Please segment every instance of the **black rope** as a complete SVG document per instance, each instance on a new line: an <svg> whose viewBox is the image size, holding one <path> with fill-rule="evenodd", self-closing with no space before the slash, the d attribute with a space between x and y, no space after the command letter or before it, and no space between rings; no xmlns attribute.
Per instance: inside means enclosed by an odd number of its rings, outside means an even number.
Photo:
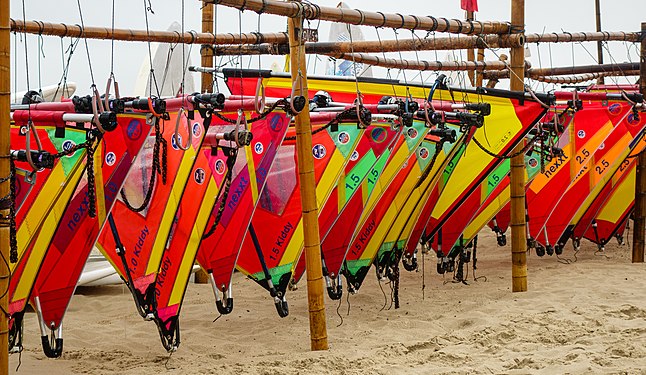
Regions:
<svg viewBox="0 0 646 375"><path fill-rule="evenodd" d="M86 136L86 141L76 145L67 150L52 155L55 158L59 158L70 155L81 149L86 149L86 164L83 172L87 175L88 202L88 215L93 218L96 217L96 189L94 169L94 153L102 138L101 132L90 131Z"/></svg>
<svg viewBox="0 0 646 375"><path fill-rule="evenodd" d="M151 174L147 190L142 204L138 207L132 206L125 194L125 190L121 188L120 195L127 208L134 212L140 212L147 208L152 197L157 174L161 174L162 178L162 183L166 185L167 175L167 142L164 138L159 124L159 118L155 118L155 143L153 149L153 157Z"/></svg>
<svg viewBox="0 0 646 375"><path fill-rule="evenodd" d="M226 163L228 169L225 176L224 185L220 189L217 196L216 201L220 199L220 204L215 218L213 223L207 232L203 233L202 239L205 239L211 236L215 231L220 221L225 208L226 203L230 189L232 178L233 171L235 163L237 159L238 149L234 148L235 149L229 149L227 158Z"/></svg>

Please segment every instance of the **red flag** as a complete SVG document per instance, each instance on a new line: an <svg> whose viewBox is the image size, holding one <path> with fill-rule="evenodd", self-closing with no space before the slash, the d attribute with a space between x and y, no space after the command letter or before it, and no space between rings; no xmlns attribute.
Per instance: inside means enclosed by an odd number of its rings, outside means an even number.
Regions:
<svg viewBox="0 0 646 375"><path fill-rule="evenodd" d="M477 0L461 0L461 7L463 10L475 12L479 10L478 9Z"/></svg>

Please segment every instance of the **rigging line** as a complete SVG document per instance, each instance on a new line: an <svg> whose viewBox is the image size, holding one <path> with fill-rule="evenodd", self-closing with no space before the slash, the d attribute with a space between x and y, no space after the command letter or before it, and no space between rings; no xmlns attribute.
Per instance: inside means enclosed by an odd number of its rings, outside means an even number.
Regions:
<svg viewBox="0 0 646 375"><path fill-rule="evenodd" d="M145 20L147 39L147 43L148 53L150 68L148 84L149 88L148 96L152 96L152 89L154 84L158 97L162 96L161 95L157 82L153 66L152 48L151 46L149 25L148 12L155 13L152 9L151 0L143 0Z"/></svg>
<svg viewBox="0 0 646 375"><path fill-rule="evenodd" d="M39 34L38 37L38 82L39 92L41 96L43 95L42 88L42 71L41 64L42 66L41 58L42 56L42 59L46 58L45 54L44 53L44 40L42 34Z"/></svg>
<svg viewBox="0 0 646 375"><path fill-rule="evenodd" d="M67 90L67 76L68 74L72 56L81 38L74 39L70 38L70 46L65 50L62 36L60 40L61 44L61 52L63 73L57 85L57 88L54 94L55 98L58 94L58 92L63 84L62 95L64 95ZM66 61L65 56L69 50L69 54Z"/></svg>
<svg viewBox="0 0 646 375"><path fill-rule="evenodd" d="M29 68L28 58L28 44L26 31L23 33L24 37L24 46L25 58L26 80L26 91L28 92L30 89ZM23 23L26 23L26 19L25 2L26 1L22 0L22 9Z"/></svg>
<svg viewBox="0 0 646 375"><path fill-rule="evenodd" d="M420 69L419 74L420 79L422 84L423 95L426 100L428 97L426 93L426 89L425 82L424 78L422 74L423 70ZM417 49L417 47L415 43L413 43L416 60L419 66L420 59L419 61L419 55ZM416 35L415 30L411 30L411 31L413 38L413 40L416 36L421 45L421 39Z"/></svg>
<svg viewBox="0 0 646 375"><path fill-rule="evenodd" d="M111 47L111 55L110 72L110 76L113 77L114 75L114 45L115 39L114 39L115 17L115 0L112 0L112 4L111 25L112 34Z"/></svg>
<svg viewBox="0 0 646 375"><path fill-rule="evenodd" d="M387 68L387 76L390 82L391 82L391 86L393 91L393 95L397 100L398 98L392 77L391 72L391 68ZM386 57L381 38L379 33L379 29L380 28L376 27L375 28L382 53L384 59L385 61Z"/></svg>
<svg viewBox="0 0 646 375"><path fill-rule="evenodd" d="M85 35L84 30L84 22L82 10L80 0L77 0L77 2L79 13L81 25L81 33L83 36L85 47L86 53L88 60L88 64L92 86L96 86L95 83L92 66L88 43L87 38Z"/></svg>
<svg viewBox="0 0 646 375"><path fill-rule="evenodd" d="M352 55L352 71L355 83L355 84L357 95L358 102L357 105L361 105L362 104L361 99L361 93L359 89L356 67L355 57L354 53L354 49L352 33L351 25L347 24L348 31L349 35L351 49Z"/></svg>

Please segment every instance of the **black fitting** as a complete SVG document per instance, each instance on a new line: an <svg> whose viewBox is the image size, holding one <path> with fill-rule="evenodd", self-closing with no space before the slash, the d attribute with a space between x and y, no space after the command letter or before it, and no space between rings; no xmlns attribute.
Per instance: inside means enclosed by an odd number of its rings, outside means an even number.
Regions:
<svg viewBox="0 0 646 375"><path fill-rule="evenodd" d="M30 151L32 161L35 166L40 169L53 169L54 165L55 159L53 155L46 151L35 151ZM27 162L27 154L25 150L19 150L14 152L13 150L12 155L16 161Z"/></svg>
<svg viewBox="0 0 646 375"><path fill-rule="evenodd" d="M489 103L469 103L465 104L465 109L472 111L476 111L480 113L480 115L485 116L487 116L491 114L491 104Z"/></svg>
<svg viewBox="0 0 646 375"><path fill-rule="evenodd" d="M205 94L194 94L194 101L207 104L213 107L219 109L223 109L224 105L226 99L223 93L207 93Z"/></svg>
<svg viewBox="0 0 646 375"><path fill-rule="evenodd" d="M150 110L149 103L149 98L138 98L140 99L135 99L128 103L133 109L146 111ZM152 109L158 114L166 113L166 103L163 99L155 98L151 98Z"/></svg>
<svg viewBox="0 0 646 375"><path fill-rule="evenodd" d="M99 114L99 121L104 130L108 131L108 132L112 131L116 129L118 125L117 118L117 114L114 112L104 112Z"/></svg>
<svg viewBox="0 0 646 375"><path fill-rule="evenodd" d="M442 128L434 128L429 131L430 134L437 137L441 138L441 142L448 142L452 143L456 142L457 137L457 133L454 129Z"/></svg>

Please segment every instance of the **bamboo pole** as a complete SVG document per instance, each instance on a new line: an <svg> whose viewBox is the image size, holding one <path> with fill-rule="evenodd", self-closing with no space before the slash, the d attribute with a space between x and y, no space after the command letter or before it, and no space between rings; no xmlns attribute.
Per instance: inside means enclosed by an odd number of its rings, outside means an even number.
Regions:
<svg viewBox="0 0 646 375"><path fill-rule="evenodd" d="M469 48L468 50L467 48L467 60L470 61L474 61L476 60L475 55L475 51L473 48ZM475 71L469 71L468 74L469 79L472 86L476 85L475 75ZM474 12L472 11L466 11L466 20L469 21L473 21L474 19Z"/></svg>
<svg viewBox="0 0 646 375"><path fill-rule="evenodd" d="M476 75L476 87L482 87L483 85L483 72L477 72ZM484 59L485 54L484 49L480 48L479 47L477 54L477 61L481 62L485 60Z"/></svg>
<svg viewBox="0 0 646 375"><path fill-rule="evenodd" d="M537 68L532 68L526 69L525 75L530 78L535 79L539 79L540 77L566 75L592 74L599 73L607 75L605 76L615 75L613 76L631 75L635 72L639 71L639 63L621 63L617 64L587 65L571 67ZM487 70L483 72L484 78L491 79L498 79L509 78L510 74L507 68L502 70Z"/></svg>
<svg viewBox="0 0 646 375"><path fill-rule="evenodd" d="M209 3L202 3L202 14L201 29L202 33L207 33L214 34L214 5ZM212 48L207 45L203 45L200 51L201 59L201 65L205 67L213 67L214 57ZM212 92L213 73L207 72L201 72L201 93ZM208 275L206 271L201 268L195 273L195 283L200 284L208 284Z"/></svg>
<svg viewBox="0 0 646 375"><path fill-rule="evenodd" d="M541 82L557 84L573 84L580 83L597 79L610 76L629 76L640 75L639 71L634 71L630 71L618 72L607 72L589 73L577 75L555 76L530 76L531 79Z"/></svg>
<svg viewBox="0 0 646 375"><path fill-rule="evenodd" d="M274 0L206 0L222 5L242 10L250 10L260 13L265 13L285 16L290 18L299 17L310 20L316 19L335 22L367 26L402 29L445 32L459 34L507 34L512 32L510 24L505 22L491 21L478 21L468 22L454 19L450 20L443 17L404 15L397 13L393 14L352 9L347 9L332 7L325 7L310 3L292 2L286 2Z"/></svg>
<svg viewBox="0 0 646 375"><path fill-rule="evenodd" d="M511 159L510 169L511 223L510 223L512 238L511 242L512 248L512 292L527 292L527 278L525 216L525 167L523 150L524 142L522 142L514 149L513 154L519 154ZM511 48L510 66L513 73L510 80L510 90L515 91L524 91L524 76L525 70L524 47ZM523 31L525 23L525 0L512 0L511 7L511 23Z"/></svg>
<svg viewBox="0 0 646 375"><path fill-rule="evenodd" d="M600 0L595 0L596 20L596 31L599 32L601 31L601 17ZM598 64L603 64L603 54L602 45L603 47L602 41L597 41L597 50L598 58L597 60ZM604 84L604 76L600 76L597 81L598 84Z"/></svg>
<svg viewBox="0 0 646 375"><path fill-rule="evenodd" d="M0 0L0 178L10 177L10 100L11 96L10 73L10 4L9 0ZM3 219L0 223L0 254L5 261L0 261L0 288L3 292L0 297L0 311L7 311L8 301L9 276L10 246L10 231L9 222L10 212L9 208L10 198L2 198L0 205L0 215ZM0 314L0 375L8 374L8 322L6 314ZM8 197L10 192L11 180L7 179L0 184L0 197Z"/></svg>
<svg viewBox="0 0 646 375"><path fill-rule="evenodd" d="M472 71L474 70L481 71L489 69L492 70L501 70L505 69L509 66L504 61L489 61L485 62L469 61L433 61L396 59L358 53L326 53L325 55L339 59L342 59L375 66L379 66L389 68L417 70L426 71L426 70L441 71Z"/></svg>
<svg viewBox="0 0 646 375"><path fill-rule="evenodd" d="M646 232L646 153L642 152L639 156L636 168L636 174L635 204L634 223L632 259L633 263L644 263L644 252ZM646 22L641 24L641 29L644 36L641 42L640 81L639 89L642 94L646 94Z"/></svg>
<svg viewBox="0 0 646 375"><path fill-rule="evenodd" d="M284 43L288 40L286 32L268 33L227 33L221 34L188 32L154 31L123 29L112 29L108 27L87 27L83 28L79 25L33 21L11 20L11 31L15 32L64 37L80 37L88 39L98 39L139 42L181 43L188 44L248 44L271 43Z"/></svg>
<svg viewBox="0 0 646 375"><path fill-rule="evenodd" d="M566 32L561 33L535 33L525 34L525 39L526 43L557 43L580 42L605 41L616 41L639 42L641 39L640 32L578 32L574 33Z"/></svg>
<svg viewBox="0 0 646 375"><path fill-rule="evenodd" d="M310 328L311 350L327 350L328 346L324 297L324 282L322 272L318 217L318 210L312 150L312 138L309 109L306 105L304 110L295 117L298 171L299 175L304 234L304 248L306 261L307 284ZM307 95L308 91L307 86L306 57L302 40L303 17L288 18L288 32L290 40L290 62L292 81L295 88L294 95Z"/></svg>

